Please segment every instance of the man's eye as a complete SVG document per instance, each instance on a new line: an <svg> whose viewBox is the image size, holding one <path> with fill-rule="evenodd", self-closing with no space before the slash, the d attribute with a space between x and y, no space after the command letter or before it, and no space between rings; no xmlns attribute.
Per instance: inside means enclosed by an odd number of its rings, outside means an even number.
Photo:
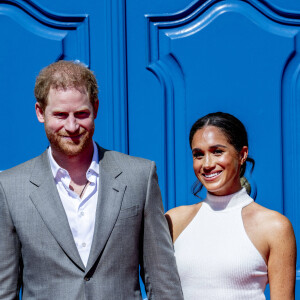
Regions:
<svg viewBox="0 0 300 300"><path fill-rule="evenodd" d="M68 114L62 113L55 113L55 116L59 118L65 118L67 115Z"/></svg>
<svg viewBox="0 0 300 300"><path fill-rule="evenodd" d="M83 112L78 112L74 115L78 118L85 118L89 117L90 113L85 111L81 111Z"/></svg>

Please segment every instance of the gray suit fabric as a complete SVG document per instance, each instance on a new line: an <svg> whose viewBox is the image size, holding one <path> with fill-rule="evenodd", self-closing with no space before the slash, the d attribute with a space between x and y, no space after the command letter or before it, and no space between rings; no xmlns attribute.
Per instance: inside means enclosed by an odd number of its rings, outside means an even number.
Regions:
<svg viewBox="0 0 300 300"><path fill-rule="evenodd" d="M76 247L51 171L46 151L42 155L11 169L0 173L0 299L18 299L19 285L23 284L23 299L47 300L52 299L89 299L120 300L141 299L138 275L140 265L147 292L148 299L183 299L180 282L175 262L172 244L163 210L160 192L154 163L144 159L131 157L117 152L104 150L99 146L100 168L99 192L93 241L87 267L84 266Z"/></svg>

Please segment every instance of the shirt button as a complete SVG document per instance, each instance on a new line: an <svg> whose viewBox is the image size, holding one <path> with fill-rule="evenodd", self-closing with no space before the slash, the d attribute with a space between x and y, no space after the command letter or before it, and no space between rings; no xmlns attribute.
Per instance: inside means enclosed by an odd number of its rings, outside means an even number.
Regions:
<svg viewBox="0 0 300 300"><path fill-rule="evenodd" d="M86 243L82 243L82 247L86 247Z"/></svg>
<svg viewBox="0 0 300 300"><path fill-rule="evenodd" d="M84 279L85 281L89 281L91 279L88 277L84 277Z"/></svg>
<svg viewBox="0 0 300 300"><path fill-rule="evenodd" d="M86 214L83 212L84 211L80 212L80 216L84 216Z"/></svg>

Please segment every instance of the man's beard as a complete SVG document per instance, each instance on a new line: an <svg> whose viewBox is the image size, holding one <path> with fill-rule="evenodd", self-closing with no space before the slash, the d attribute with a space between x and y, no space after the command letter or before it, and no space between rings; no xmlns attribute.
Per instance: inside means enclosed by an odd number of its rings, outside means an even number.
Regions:
<svg viewBox="0 0 300 300"><path fill-rule="evenodd" d="M94 128L89 131L86 130L81 128L81 129L78 133L71 135L68 134L64 131L60 131L55 133L51 132L45 127L46 134L52 148L64 155L71 157L76 156L83 152L88 146L92 144L92 139L94 131ZM69 137L73 136L77 136L80 135L82 136L78 139L73 140L69 138L65 138L64 136Z"/></svg>

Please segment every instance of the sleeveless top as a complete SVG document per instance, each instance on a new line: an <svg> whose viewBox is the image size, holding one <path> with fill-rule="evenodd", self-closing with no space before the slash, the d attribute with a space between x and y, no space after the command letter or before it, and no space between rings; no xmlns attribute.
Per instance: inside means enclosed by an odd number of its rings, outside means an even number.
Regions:
<svg viewBox="0 0 300 300"><path fill-rule="evenodd" d="M208 193L207 196L195 217L180 235L174 243L175 255L182 286L184 298L188 300L211 300L225 299L232 300L256 300L265 299L264 292L268 280L267 273L267 266L263 258L249 238L244 227L241 213L243 208L254 200L247 195L245 188L234 194L223 196L215 196Z"/></svg>

